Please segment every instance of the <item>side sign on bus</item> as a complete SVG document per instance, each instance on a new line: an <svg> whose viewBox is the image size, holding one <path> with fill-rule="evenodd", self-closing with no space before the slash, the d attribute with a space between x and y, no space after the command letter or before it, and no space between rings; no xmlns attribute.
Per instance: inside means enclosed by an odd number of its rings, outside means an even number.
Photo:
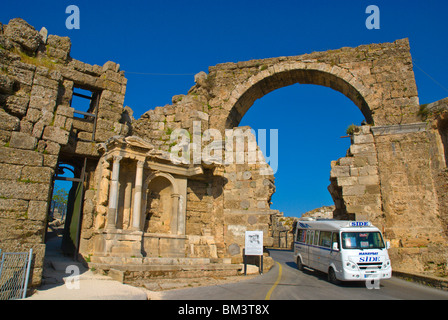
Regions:
<svg viewBox="0 0 448 320"><path fill-rule="evenodd" d="M360 263L365 262L381 262L381 256L361 256L363 257L359 257L359 261Z"/></svg>
<svg viewBox="0 0 448 320"><path fill-rule="evenodd" d="M366 221L354 221L350 223L350 227L364 227L371 226L370 222Z"/></svg>

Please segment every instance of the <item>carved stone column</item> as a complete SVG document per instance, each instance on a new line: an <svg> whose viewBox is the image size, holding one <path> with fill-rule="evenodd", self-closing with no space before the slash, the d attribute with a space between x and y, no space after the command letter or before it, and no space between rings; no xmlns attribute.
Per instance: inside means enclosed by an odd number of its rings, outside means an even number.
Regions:
<svg viewBox="0 0 448 320"><path fill-rule="evenodd" d="M141 212L142 200L142 193L143 177L143 173L144 161L138 161L137 164L135 183L134 200L132 218L132 229L140 231Z"/></svg>
<svg viewBox="0 0 448 320"><path fill-rule="evenodd" d="M107 220L106 229L111 230L117 229L116 228L117 207L118 203L118 185L120 166L120 161L123 157L114 155L113 158L113 165L111 179L109 197L109 204L107 216Z"/></svg>
<svg viewBox="0 0 448 320"><path fill-rule="evenodd" d="M173 194L171 195L172 201L172 213L171 226L171 230L172 234L177 234L177 235L181 234L179 229L181 221L179 221L179 199L180 195L178 194Z"/></svg>

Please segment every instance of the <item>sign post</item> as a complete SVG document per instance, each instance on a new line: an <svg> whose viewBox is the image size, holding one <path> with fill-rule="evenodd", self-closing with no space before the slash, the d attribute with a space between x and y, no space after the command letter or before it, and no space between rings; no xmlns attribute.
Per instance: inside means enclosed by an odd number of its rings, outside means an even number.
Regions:
<svg viewBox="0 0 448 320"><path fill-rule="evenodd" d="M260 274L263 274L263 231L245 231L245 247L243 259L244 259L244 270L245 276L247 273L247 260L246 256L260 256Z"/></svg>

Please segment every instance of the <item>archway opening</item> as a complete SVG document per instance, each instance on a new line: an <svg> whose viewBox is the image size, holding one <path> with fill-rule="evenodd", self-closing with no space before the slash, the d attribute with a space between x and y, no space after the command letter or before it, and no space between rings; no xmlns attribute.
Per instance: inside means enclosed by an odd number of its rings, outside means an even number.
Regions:
<svg viewBox="0 0 448 320"><path fill-rule="evenodd" d="M86 164L86 158L75 158L67 159L61 156L58 162L53 180L53 190L51 203L49 207L46 235L46 244L49 251L60 253L77 259L80 243L80 238L84 193L84 187Z"/></svg>
<svg viewBox="0 0 448 320"><path fill-rule="evenodd" d="M53 186L53 190L48 215L46 237L46 242L55 242L59 249L60 249L62 238L64 235L64 230L67 217L67 212L70 211L68 207L69 203L69 194L73 187L73 182L68 180L63 180L55 179ZM71 179L75 177L75 169L72 165L64 163L59 163L55 177L65 178L69 178Z"/></svg>
<svg viewBox="0 0 448 320"><path fill-rule="evenodd" d="M364 114L345 95L340 92L318 85L306 85L296 84L275 90L259 99L248 107L239 125L252 127L256 132L260 129L278 129L278 170L274 173L276 190L271 199L271 209L276 209L288 216L300 217L302 213L325 206L334 205L333 200L327 188L330 183L330 165L332 161L344 156L351 143L346 133L347 129L351 124L360 125L363 121L368 122ZM264 154L265 158L270 158L271 154ZM267 138L267 142L272 143L271 139ZM270 150L269 143L266 150Z"/></svg>
<svg viewBox="0 0 448 320"><path fill-rule="evenodd" d="M146 218L144 228L144 232L153 233L172 234L173 210L173 200L172 202L173 188L172 183L166 178L162 176L158 176L153 179L150 182L147 189L147 195Z"/></svg>
<svg viewBox="0 0 448 320"><path fill-rule="evenodd" d="M238 100L231 108L225 124L226 128L232 128L238 126L246 113L252 106L256 100L261 98L273 91L296 84L312 84L330 88L343 94L355 104L359 109L364 117L364 120L369 124L373 124L373 112L364 97L358 90L366 90L363 85L357 83L353 80L348 80L352 75L340 70L341 76L339 77L334 74L317 70L305 69L293 69L288 71L278 72L273 74L258 78L249 79L240 89L245 91L238 97Z"/></svg>

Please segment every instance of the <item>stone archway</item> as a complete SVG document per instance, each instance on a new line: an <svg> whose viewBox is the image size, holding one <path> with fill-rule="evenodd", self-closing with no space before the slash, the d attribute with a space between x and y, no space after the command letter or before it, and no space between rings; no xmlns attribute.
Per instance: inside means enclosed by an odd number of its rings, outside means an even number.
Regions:
<svg viewBox="0 0 448 320"><path fill-rule="evenodd" d="M434 142L432 130L422 120L409 43L408 39L401 39L390 43L372 44L293 56L224 63L209 67L208 73L201 72L195 76L195 84L186 95L173 96L172 104L149 111L132 124L135 134L158 144L162 150L170 151L170 141L164 137L171 131L180 127L193 134L192 138L200 143L201 135L208 129L217 129L223 138L224 131L237 127L245 114L256 100L277 89L297 83L321 85L335 90L345 95L359 108L370 126L364 126L352 135L352 144L345 157L333 162L330 177L332 189L331 193L339 204L338 209L357 218L368 219L381 226L399 252L398 246L408 247L411 256L414 243L411 239L429 239L428 234L433 234L434 242L441 243L436 231L440 226L434 222L443 205L436 197L434 170L444 167L447 162L440 164L439 143ZM275 191L274 176L261 176L257 166L233 164L222 169L224 181L222 196L213 200L213 214L221 220L224 227L212 230L211 234L219 240L219 256L237 258L229 249L234 244L240 247L244 244L244 231L249 230L265 230L265 245L269 245L270 211L270 197ZM193 207L187 205L187 216L195 214ZM194 190L189 190L188 196L195 200ZM420 221L423 216L429 217L425 222ZM223 186L211 183L211 188ZM210 229L207 223L203 229Z"/></svg>
<svg viewBox="0 0 448 320"><path fill-rule="evenodd" d="M347 70L339 67L323 63L316 63L309 67L305 63L297 62L295 63L280 63L253 76L243 83L239 85L234 89L228 102L224 104L223 108L229 112L225 125L226 129L237 127L240 121L256 100L275 90L298 83L303 84L312 84L328 87L340 92L349 98L360 110L369 124L373 123L372 109L379 103L373 99L370 91Z"/></svg>
<svg viewBox="0 0 448 320"><path fill-rule="evenodd" d="M274 90L297 83L322 85L340 92L349 98L361 111L368 123L372 125L388 125L414 123L419 121L418 117L419 103L408 39L402 39L392 43L365 45L354 48L344 48L296 56L263 59L232 63L219 64L209 68L209 73L196 76L196 86L189 92L206 93L209 119L209 127L221 130L237 126L244 115L256 100Z"/></svg>

